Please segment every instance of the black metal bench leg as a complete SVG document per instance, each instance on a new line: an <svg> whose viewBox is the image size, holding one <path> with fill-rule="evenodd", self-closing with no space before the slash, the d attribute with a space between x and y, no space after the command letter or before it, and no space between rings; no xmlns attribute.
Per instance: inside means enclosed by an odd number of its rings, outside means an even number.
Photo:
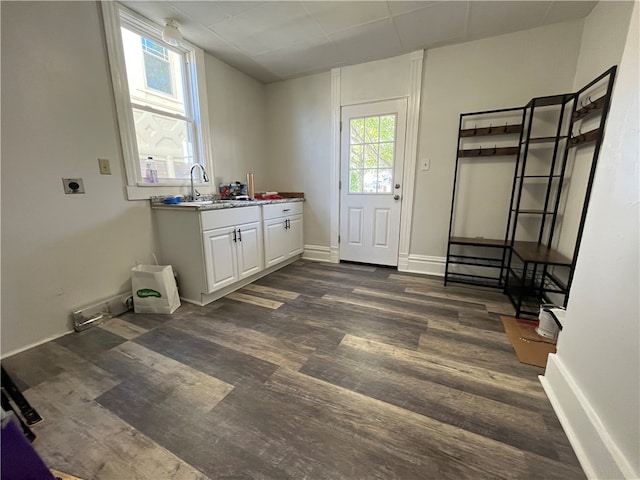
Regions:
<svg viewBox="0 0 640 480"><path fill-rule="evenodd" d="M1 383L2 387L20 410L25 420L28 425L33 425L42 421L42 417L38 413L29 403L22 394L4 368L5 367L0 367L1 373Z"/></svg>
<svg viewBox="0 0 640 480"><path fill-rule="evenodd" d="M28 440L32 443L36 438L36 436L26 423L22 420L21 416L17 413L9 401L9 399L3 388L0 392L1 404L2 408L6 411L13 411L20 424L25 435Z"/></svg>

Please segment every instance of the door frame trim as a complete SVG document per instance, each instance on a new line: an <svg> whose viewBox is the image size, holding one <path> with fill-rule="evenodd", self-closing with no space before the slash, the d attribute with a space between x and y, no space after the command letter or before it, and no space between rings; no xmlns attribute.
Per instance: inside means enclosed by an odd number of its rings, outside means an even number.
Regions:
<svg viewBox="0 0 640 480"><path fill-rule="evenodd" d="M403 199L400 216L400 231L398 265L398 271L407 271L409 266L409 255L417 160L417 150L421 96L424 50L420 50L410 53L410 83L407 97L407 112L405 142L405 154L403 174ZM339 264L339 245L338 241L340 220L340 192L338 187L340 179L340 160L341 84L341 68L333 68L331 72L331 149L330 188L330 262ZM387 100L392 98L367 100L367 103L378 100Z"/></svg>

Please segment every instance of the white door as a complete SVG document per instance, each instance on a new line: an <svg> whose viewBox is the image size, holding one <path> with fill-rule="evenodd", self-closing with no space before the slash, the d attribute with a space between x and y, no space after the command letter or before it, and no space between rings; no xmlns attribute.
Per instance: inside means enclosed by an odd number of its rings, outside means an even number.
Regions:
<svg viewBox="0 0 640 480"><path fill-rule="evenodd" d="M340 215L340 259L383 265L397 266L400 223L406 118L406 98L352 106L342 107Z"/></svg>
<svg viewBox="0 0 640 480"><path fill-rule="evenodd" d="M262 243L261 226L259 222L254 222L241 225L236 228L236 232L237 242L236 241L238 264L238 273L240 279L247 277L262 270Z"/></svg>
<svg viewBox="0 0 640 480"><path fill-rule="evenodd" d="M304 249L303 240L303 215L294 215L288 218L287 232L288 240L288 247L287 258L302 253Z"/></svg>
<svg viewBox="0 0 640 480"><path fill-rule="evenodd" d="M265 249L265 267L269 267L283 261L287 258L287 251L286 222L284 218L277 218L264 221Z"/></svg>
<svg viewBox="0 0 640 480"><path fill-rule="evenodd" d="M236 247L233 238L234 227L226 227L203 232L205 263L208 291L210 293L220 288L233 283L239 279L237 270Z"/></svg>

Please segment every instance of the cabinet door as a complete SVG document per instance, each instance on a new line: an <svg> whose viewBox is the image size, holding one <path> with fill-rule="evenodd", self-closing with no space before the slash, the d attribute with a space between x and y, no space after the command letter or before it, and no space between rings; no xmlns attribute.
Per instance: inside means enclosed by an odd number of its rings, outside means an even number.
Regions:
<svg viewBox="0 0 640 480"><path fill-rule="evenodd" d="M287 258L287 253L288 249L287 245L288 237L288 230L285 229L285 218L277 218L264 221L264 235L265 267L269 267L283 261Z"/></svg>
<svg viewBox="0 0 640 480"><path fill-rule="evenodd" d="M233 239L235 227L226 227L203 232L203 239L205 259L205 266L207 281L208 293L233 283L239 279L237 267L236 248L236 243Z"/></svg>
<svg viewBox="0 0 640 480"><path fill-rule="evenodd" d="M236 245L237 251L238 273L240 279L244 278L260 271L263 269L262 250L262 230L260 222L252 222L236 227L237 235L237 240Z"/></svg>
<svg viewBox="0 0 640 480"><path fill-rule="evenodd" d="M288 247L287 258L302 253L304 248L303 237L303 215L295 215L290 217L289 218L289 227L287 230L287 243Z"/></svg>

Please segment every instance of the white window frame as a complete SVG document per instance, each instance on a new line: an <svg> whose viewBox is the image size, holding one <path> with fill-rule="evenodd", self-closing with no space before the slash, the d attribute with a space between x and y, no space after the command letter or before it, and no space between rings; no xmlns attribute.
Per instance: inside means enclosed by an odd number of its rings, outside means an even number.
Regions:
<svg viewBox="0 0 640 480"><path fill-rule="evenodd" d="M127 23L131 22L136 30L161 37L162 27L150 21L118 3L110 1L102 1L102 8L108 54L115 99L115 103L127 181L126 189L129 200L147 199L154 195L173 195L186 193L185 186L189 186L189 180L174 180L151 184L144 182L139 160L132 106L130 99L121 31L121 11L127 15ZM185 84L186 96L191 95L194 121L194 151L198 160L206 169L210 177L214 179L206 86L204 51L188 42L183 41L181 45L186 55L186 67L189 71L188 80ZM213 191L212 184L198 184L202 192Z"/></svg>

